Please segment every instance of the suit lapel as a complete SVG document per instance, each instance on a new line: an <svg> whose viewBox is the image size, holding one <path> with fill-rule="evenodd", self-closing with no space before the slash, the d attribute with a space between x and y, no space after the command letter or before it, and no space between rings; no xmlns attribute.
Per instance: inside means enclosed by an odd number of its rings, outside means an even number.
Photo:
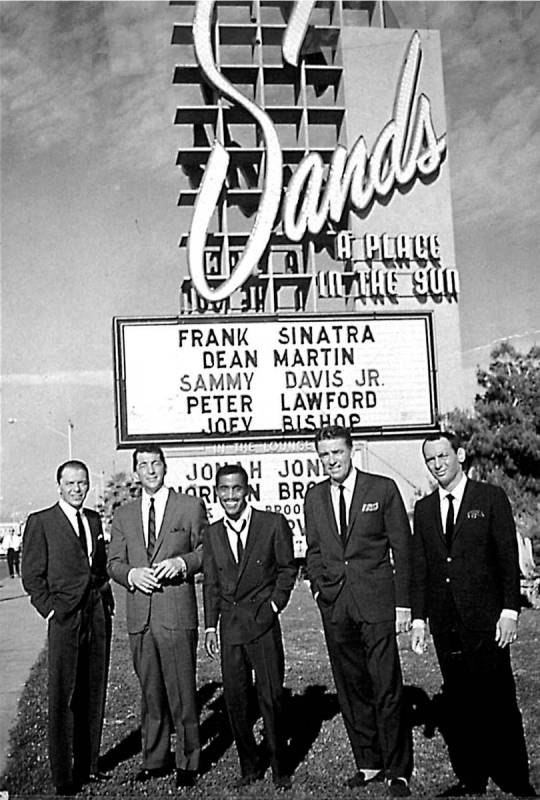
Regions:
<svg viewBox="0 0 540 800"><path fill-rule="evenodd" d="M129 530L133 530L133 532L139 548L146 554L146 545L144 535L142 512L142 499L139 498L129 506L132 519L132 523Z"/></svg>
<svg viewBox="0 0 540 800"><path fill-rule="evenodd" d="M156 541L154 549L150 559L151 563L155 560L159 552L162 547L167 534L173 525L175 515L176 495L170 488L169 491L161 524L159 529L156 533Z"/></svg>
<svg viewBox="0 0 540 800"><path fill-rule="evenodd" d="M55 507L59 527L69 539L76 541L82 556L84 552L78 535L75 531L68 518L57 503ZM88 564L88 561L85 555L84 557Z"/></svg>
<svg viewBox="0 0 540 800"><path fill-rule="evenodd" d="M260 522L259 515L255 509L253 509L247 535L246 544L242 560L239 566L238 573L237 586L246 567L248 561L254 548L260 529Z"/></svg>
<svg viewBox="0 0 540 800"><path fill-rule="evenodd" d="M215 546L221 550L222 558L222 563L226 564L228 569L233 570L236 574L237 570L237 563L230 545L228 533L224 520L225 519L219 521L219 527L216 532L216 539Z"/></svg>
<svg viewBox="0 0 540 800"><path fill-rule="evenodd" d="M466 483L462 500L455 523L453 540L455 539L462 529L463 525L463 521L467 518L467 514L473 504L475 496L475 487L474 482L468 479Z"/></svg>
<svg viewBox="0 0 540 800"><path fill-rule="evenodd" d="M361 508L365 482L360 471L356 469L356 479L349 511L349 516L347 530L347 538L349 537L357 516Z"/></svg>
<svg viewBox="0 0 540 800"><path fill-rule="evenodd" d="M321 484L321 504L325 515L327 519L327 525L329 529L337 539L341 542L341 539L336 520L332 503L330 484L330 479Z"/></svg>
<svg viewBox="0 0 540 800"><path fill-rule="evenodd" d="M432 517L435 521L435 529L441 541L446 549L446 539L443 527L441 515L440 497L438 489L432 493L429 499L431 506L430 512Z"/></svg>

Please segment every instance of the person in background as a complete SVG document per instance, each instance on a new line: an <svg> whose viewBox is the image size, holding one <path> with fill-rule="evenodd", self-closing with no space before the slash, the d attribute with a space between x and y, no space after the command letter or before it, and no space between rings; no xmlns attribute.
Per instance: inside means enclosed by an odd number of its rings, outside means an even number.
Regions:
<svg viewBox="0 0 540 800"><path fill-rule="evenodd" d="M468 479L462 468L467 454L454 434L440 431L424 441L423 454L427 468L439 485L436 490L416 503L414 514L412 603L413 627L411 642L413 650L421 653L425 647L426 623L428 619L444 683L445 717L443 733L458 782L441 793L439 797L458 797L473 794L484 794L490 777L505 791L519 797L537 796L529 780L528 758L510 658L510 647L517 640L520 603L518 552L514 521L508 497L500 487Z"/></svg>
<svg viewBox="0 0 540 800"><path fill-rule="evenodd" d="M221 662L225 702L242 770L238 786L245 787L262 778L265 772L255 740L250 713L250 699L253 687L253 672L270 758L274 785L277 789L288 790L292 785L286 762L286 733L284 729L284 655L279 615L286 606L295 582L296 573L291 530L282 514L256 510L247 501L249 490L247 473L242 466L233 464L221 467L216 473L216 488L219 501L225 513L224 519L216 522L209 527L204 546L204 606L206 633L205 644L209 658L216 659L219 648L216 627L220 625Z"/></svg>
<svg viewBox="0 0 540 800"><path fill-rule="evenodd" d="M23 585L36 609L48 622L48 741L50 765L57 796L75 794L84 783L99 783L107 779L107 775L99 771L98 760L103 723L114 603L106 569L106 552L100 517L96 512L82 507L89 489L89 470L83 462L71 459L57 469L58 503L47 509L29 515L23 536L22 573Z"/></svg>
<svg viewBox="0 0 540 800"><path fill-rule="evenodd" d="M142 689L142 730L143 764L135 778L140 783L169 773L170 743L172 728L176 733L176 788L193 787L197 778L201 750L196 692L196 653L198 637L198 621L194 577L202 568L202 544L207 518L203 501L165 487L164 482L167 469L164 454L160 447L150 444L141 446L133 452L133 469L142 486L141 498L121 506L114 514L109 552L109 571L112 578L127 589L127 626L134 667Z"/></svg>
<svg viewBox="0 0 540 800"><path fill-rule="evenodd" d="M2 543L5 549L9 575L12 580L16 577L20 577L20 567L19 563L20 559L21 537L19 530L15 527L13 527L4 535Z"/></svg>
<svg viewBox="0 0 540 800"><path fill-rule="evenodd" d="M358 771L347 783L351 788L360 787L386 779L390 795L396 797L411 795L408 783L412 770L412 743L404 712L402 675L395 633L410 630L409 585L410 526L400 493L393 480L357 470L352 463L353 444L349 430L339 426L326 426L319 431L315 440L318 455L328 479L308 489L305 500L305 527L307 542L307 570L313 594L320 611L339 702Z"/></svg>

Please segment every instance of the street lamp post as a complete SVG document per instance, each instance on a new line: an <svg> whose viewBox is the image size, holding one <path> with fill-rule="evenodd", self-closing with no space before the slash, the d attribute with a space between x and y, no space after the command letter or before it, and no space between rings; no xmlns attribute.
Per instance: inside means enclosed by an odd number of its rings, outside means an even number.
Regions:
<svg viewBox="0 0 540 800"><path fill-rule="evenodd" d="M74 425L69 418L67 421L67 432L59 430L45 423L36 423L62 437L67 439L68 445L68 458L72 460L72 433ZM12 417L8 419L8 424L15 424L19 422L29 422L29 420Z"/></svg>

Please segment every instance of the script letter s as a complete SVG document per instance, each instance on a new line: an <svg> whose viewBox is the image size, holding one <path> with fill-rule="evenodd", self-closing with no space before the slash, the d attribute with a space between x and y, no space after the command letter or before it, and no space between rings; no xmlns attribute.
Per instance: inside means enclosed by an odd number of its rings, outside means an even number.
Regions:
<svg viewBox="0 0 540 800"><path fill-rule="evenodd" d="M266 154L263 190L256 218L245 248L236 266L228 278L214 290L210 287L206 278L204 266L204 251L208 226L225 181L230 156L221 143L215 139L195 205L187 250L188 266L194 286L200 295L211 302L218 302L227 298L242 285L255 269L268 243L280 203L282 188L282 156L277 133L270 118L263 110L234 87L217 68L213 56L211 40L211 22L215 0L197 0L193 29L195 55L202 72L207 81L225 97L246 109L260 126L266 147Z"/></svg>

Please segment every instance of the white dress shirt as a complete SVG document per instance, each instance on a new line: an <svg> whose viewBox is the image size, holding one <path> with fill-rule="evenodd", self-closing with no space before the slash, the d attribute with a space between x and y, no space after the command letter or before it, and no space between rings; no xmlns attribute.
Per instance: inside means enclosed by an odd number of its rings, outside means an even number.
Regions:
<svg viewBox="0 0 540 800"><path fill-rule="evenodd" d="M87 550L89 563L92 564L92 559L93 543L88 520L83 508L78 510L66 502L62 499L59 500L59 505L61 509L67 517L77 536L79 539L79 529L77 519L77 513L80 513L86 537Z"/></svg>

